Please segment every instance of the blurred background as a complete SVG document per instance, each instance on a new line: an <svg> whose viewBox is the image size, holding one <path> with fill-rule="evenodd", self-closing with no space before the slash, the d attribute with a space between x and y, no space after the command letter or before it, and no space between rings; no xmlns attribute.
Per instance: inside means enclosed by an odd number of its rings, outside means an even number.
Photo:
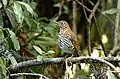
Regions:
<svg viewBox="0 0 120 79"><path fill-rule="evenodd" d="M77 37L78 43L80 47L81 52L81 56L105 57L119 57L120 53L119 52L120 48L119 47L120 43L119 42L120 38L119 33L119 17L120 9L119 4L120 6L120 0L0 0L0 62L0 73L1 71L0 78L4 79L9 76L9 74L20 72L24 73L26 72L39 73L44 75L50 78L51 79L65 79L64 77L65 73L65 69L63 64L50 64L38 66L34 66L29 68L22 69L19 71L11 71L7 70L7 66L8 67L14 63L18 62L16 63L22 62L28 60L36 59L40 60L44 58L49 58L64 57L65 53L64 52L60 50L58 43L58 36L59 28L58 24L55 23L58 21L63 20L67 21L70 27ZM101 66L102 65L97 63L95 64L91 63L95 66L94 67L92 66L93 70L92 72L91 68L91 64L83 63L82 66L83 70L76 72L76 73L73 79L86 79L90 79L93 77L96 79L107 79L105 78L113 79L117 79L113 73L109 72L107 75L107 77L97 78L99 74L103 74L106 75L107 71L110 71L110 69L107 69L105 65ZM19 79L39 79L39 77L35 76L21 76L23 77ZM119 69L120 64L116 62L112 63ZM16 77L12 77L10 78L16 79ZM80 74L80 78L79 78L79 74Z"/></svg>

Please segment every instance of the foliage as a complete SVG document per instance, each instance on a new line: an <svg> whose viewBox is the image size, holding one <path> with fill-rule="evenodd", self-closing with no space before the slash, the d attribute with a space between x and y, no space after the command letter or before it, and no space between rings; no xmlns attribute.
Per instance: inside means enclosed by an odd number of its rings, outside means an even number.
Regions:
<svg viewBox="0 0 120 79"><path fill-rule="evenodd" d="M37 58L40 56L45 57L50 57L50 55L54 53L54 50L52 50L52 47L55 47L57 44L57 38L58 28L56 23L51 21L46 18L42 17L40 18L39 19L37 15L29 4L24 2L18 1L13 1L12 3L6 4L9 2L6 0L2 0L0 3L0 14L2 14L0 18L0 24L1 28L0 31L1 47L3 42L6 47L7 45L7 50L10 51L14 51L15 53L10 52L12 53L11 54L16 57L12 59L10 58L12 57L7 58L11 60L11 63L17 56L19 61L20 58L18 57L24 57L28 56L29 54L33 55L31 56ZM6 69L6 58L2 57L0 59L1 63L0 64L1 71L0 69L1 74L0 79L3 79L7 77ZM5 56L6 55L5 52L0 51L4 54L1 55ZM5 23L5 21L9 21L9 24ZM9 67L12 64L8 64L7 66ZM44 19L47 22L43 22ZM9 28L3 28L7 26ZM25 56L22 54L25 52ZM28 50L28 52L26 52L24 51ZM13 0L9 0L11 1ZM14 62L13 64L15 64Z"/></svg>
<svg viewBox="0 0 120 79"><path fill-rule="evenodd" d="M16 64L25 60L36 59L40 61L45 58L52 58L56 57L63 56L63 52L59 49L57 39L58 41L58 34L59 28L56 22L53 21L57 19L56 18L61 21L61 18L67 19L70 25L72 26L73 17L72 13L71 12L72 8L71 7L71 2L64 0L62 1L65 1L63 5L60 4L63 3L59 0L53 0L54 4L53 5L55 9L61 7L62 5L61 14L60 11L56 10L57 12L50 18L46 17L48 16L40 17L36 11L37 1L33 0L28 1L24 0L0 0L0 79L4 79L14 72L10 72L8 69L10 66ZM102 40L102 41L106 40L108 41L102 43L105 47L105 49L110 50L113 46L113 41L114 37L112 36L114 31L113 32L114 25L114 17L116 13L120 13L120 10L117 8L112 8L108 10L104 8L103 12L101 12L101 13L97 19L97 23L99 27L99 31L101 32L101 36L98 35L98 31L95 23L93 22L92 22L90 27L91 33L90 34L91 40L90 38L92 50L91 56L100 57L102 58L105 57L105 53L102 48L100 42L101 38ZM38 67L34 67L34 66L24 70L24 72L28 72L45 74L46 75L50 77L53 76L59 76L63 75L62 68L57 65L49 64L51 65L43 65ZM76 8L80 10L80 11L76 11L77 16L76 17L76 23L80 24L81 26L80 28L78 24L77 28L79 34L77 35L79 39L79 42L81 47L82 55L84 55L88 56L88 54L85 43L86 36L84 31L85 27L83 27L82 28L82 24L78 22L83 20L82 16L84 16L84 12L80 12L81 10L80 7ZM90 65L85 65L85 62L82 66L81 74L82 78L84 78L88 75L94 77L92 74L96 72L90 72ZM110 69L108 69L107 74L108 79L116 79L115 75L112 73ZM97 64L96 69L99 69L99 66ZM109 18L112 22L107 21ZM119 57L119 54L115 55ZM100 67L104 68L104 65ZM83 26L88 24L84 24L84 21ZM113 7L108 5L107 5L109 7ZM108 0L106 3L109 2ZM73 27L70 28L72 28L74 31ZM79 6L81 5L76 5ZM106 5L102 6L103 7Z"/></svg>

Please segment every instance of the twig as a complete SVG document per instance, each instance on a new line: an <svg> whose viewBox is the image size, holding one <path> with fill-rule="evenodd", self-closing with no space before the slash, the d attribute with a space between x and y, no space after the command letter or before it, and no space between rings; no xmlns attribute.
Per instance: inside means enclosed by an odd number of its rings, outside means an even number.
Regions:
<svg viewBox="0 0 120 79"><path fill-rule="evenodd" d="M105 17L114 25L116 25L114 23L107 15L103 14L99 8L97 8L98 13L99 12ZM84 7L88 12L92 12L93 11L89 9L84 5L77 0L73 0L76 2L80 5ZM88 0L92 6L95 6L95 4L90 0Z"/></svg>
<svg viewBox="0 0 120 79"><path fill-rule="evenodd" d="M85 16L88 22L88 28L87 26L88 32L88 48L89 56L91 52L91 48L90 35L90 27L91 21L95 13L95 12L97 9L99 5L100 0L98 0L92 11L88 9L84 4L83 6L83 0L81 4L78 0L73 0L75 1L82 6L85 14ZM91 12L89 16L89 19L86 14L85 9L90 12Z"/></svg>
<svg viewBox="0 0 120 79"><path fill-rule="evenodd" d="M106 57L104 58L103 59L109 62L120 62L120 57Z"/></svg>
<svg viewBox="0 0 120 79"><path fill-rule="evenodd" d="M88 20L87 14L84 6L83 5L84 5L83 1L83 0L82 1L83 6L82 4L83 9L86 20Z"/></svg>
<svg viewBox="0 0 120 79"><path fill-rule="evenodd" d="M88 32L88 40L87 38L88 46L88 53L90 57L91 51L91 39L90 35L91 35L90 27L91 23L89 23L87 27L88 31L87 34Z"/></svg>
<svg viewBox="0 0 120 79"><path fill-rule="evenodd" d="M88 53L90 57L91 52L91 48L90 35L90 22L87 27L88 32L86 33L88 33L88 37L87 41L88 43ZM89 21L87 15L84 5L83 0L82 1L82 5L85 17L87 21Z"/></svg>
<svg viewBox="0 0 120 79"><path fill-rule="evenodd" d="M62 13L62 9L64 4L64 0L61 0L60 6L59 9L58 15L55 19L55 21L59 19L59 18Z"/></svg>
<svg viewBox="0 0 120 79"><path fill-rule="evenodd" d="M66 60L65 63L66 68L65 75L65 79L69 79L69 69L68 64L68 60Z"/></svg>
<svg viewBox="0 0 120 79"><path fill-rule="evenodd" d="M114 23L107 15L103 14L99 8L97 8L98 13L99 12L105 17L114 25L116 25ZM93 6L95 6L95 4L90 0L87 1Z"/></svg>
<svg viewBox="0 0 120 79"><path fill-rule="evenodd" d="M116 25L114 23L107 15L103 14L99 8L97 8L98 13L99 12L105 17L114 25ZM73 0L76 2L80 5L84 7L88 12L92 12L93 11L89 9L84 5L77 0ZM95 6L95 4L90 0L88 0L92 6Z"/></svg>
<svg viewBox="0 0 120 79"><path fill-rule="evenodd" d="M118 46L117 46L110 51L110 55L115 53L119 51L120 51L120 47Z"/></svg>
<svg viewBox="0 0 120 79"><path fill-rule="evenodd" d="M73 27L73 31L75 34L76 35L77 34L76 25L76 15L77 17L76 12L77 11L76 8L77 8L76 3L77 2L73 1L73 13L72 11L73 15L73 22L72 20Z"/></svg>
<svg viewBox="0 0 120 79"><path fill-rule="evenodd" d="M111 71L109 72L116 73L120 73L120 71Z"/></svg>
<svg viewBox="0 0 120 79"><path fill-rule="evenodd" d="M42 78L48 79L50 79L45 76L41 74L33 73L17 73L15 74L10 74L11 77L20 76L24 75L29 76L29 75L34 76L38 76Z"/></svg>
<svg viewBox="0 0 120 79"><path fill-rule="evenodd" d="M98 24L95 16L94 17L95 25L98 33L99 39L100 37L100 43L104 52L105 56L107 56L106 53L105 47L104 46L101 40L101 32Z"/></svg>
<svg viewBox="0 0 120 79"><path fill-rule="evenodd" d="M96 10L97 10L98 6L99 6L100 0L98 0L91 13L89 16L88 22L91 23L91 21L94 15Z"/></svg>
<svg viewBox="0 0 120 79"><path fill-rule="evenodd" d="M64 4L64 0L62 0L60 5L59 9L58 18L62 13L62 8Z"/></svg>
<svg viewBox="0 0 120 79"><path fill-rule="evenodd" d="M93 12L91 10L81 3L77 0L74 0L74 1L85 8L88 12Z"/></svg>
<svg viewBox="0 0 120 79"><path fill-rule="evenodd" d="M90 34L91 34L90 31L90 27L91 21L94 15L95 15L95 11L96 11L99 5L100 1L101 0L98 0L95 6L94 6L92 11L90 15L89 16L88 21L87 19L88 23L88 51L90 55L91 53L91 42L90 39L91 41Z"/></svg>
<svg viewBox="0 0 120 79"><path fill-rule="evenodd" d="M117 47L118 39L118 32L119 22L119 18L120 14L118 13L117 12L115 22L114 35L114 43L113 48L110 53L111 54L113 54L112 50L113 50ZM117 9L120 9L120 0L118 0L117 7Z"/></svg>
<svg viewBox="0 0 120 79"><path fill-rule="evenodd" d="M86 57L82 56L80 57L76 57L70 58L72 57L68 58L65 58L67 59L63 58L45 58L40 61L36 60L37 59L33 60L30 60L18 63L19 64L12 65L7 69L12 70L14 70L26 67L34 66L39 65L48 64L55 63L53 64L64 62L66 61L66 59L69 61L67 62L77 62L85 60L88 61L88 60L97 61L104 63L111 67L115 72L116 70L115 66L108 62L106 61L109 61L120 62L120 58L118 57L119 58L115 57L109 57L111 58L107 57L103 58L104 59L92 57Z"/></svg>

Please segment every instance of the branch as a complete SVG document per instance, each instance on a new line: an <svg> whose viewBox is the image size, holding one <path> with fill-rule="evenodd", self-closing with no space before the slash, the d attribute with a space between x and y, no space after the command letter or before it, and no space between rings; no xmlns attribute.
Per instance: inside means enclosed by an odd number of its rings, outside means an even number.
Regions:
<svg viewBox="0 0 120 79"><path fill-rule="evenodd" d="M77 0L74 0L74 1L85 8L88 12L93 12L91 10L81 3Z"/></svg>
<svg viewBox="0 0 120 79"><path fill-rule="evenodd" d="M101 38L102 34L101 36L102 33L101 32L98 24L95 16L94 17L95 24L98 34L98 35L100 39L100 43L104 52L105 56L107 56L104 44L103 44L101 39L102 37Z"/></svg>
<svg viewBox="0 0 120 79"><path fill-rule="evenodd" d="M82 5L84 13L86 20L88 20L87 14L84 6L83 7L84 3L83 0L82 1ZM92 12L92 11L91 10L91 12Z"/></svg>
<svg viewBox="0 0 120 79"><path fill-rule="evenodd" d="M48 64L55 63L53 64L64 62L67 60L69 62L77 62L82 61L85 62L82 60L86 60L86 61L90 60L94 61L98 61L102 63L104 63L111 67L115 72L116 70L115 66L108 62L109 61L114 62L112 61L119 62L120 62L120 58L118 57L119 58L115 57L109 57L111 58L106 57L102 59L100 58L90 57L86 57L82 56L80 57L75 57L71 58L71 57L64 59L66 58L45 58L40 60L42 61L35 60L37 59L31 60L30 60L18 63L19 64L12 65L8 68L10 71L13 70L15 70L26 67L35 66L39 65Z"/></svg>
<svg viewBox="0 0 120 79"><path fill-rule="evenodd" d="M114 23L107 15L103 14L99 8L97 8L98 13L99 12L105 17L114 25L116 25ZM77 0L74 0L74 1L85 8L88 12L92 12L92 10L91 10L81 3ZM93 6L95 6L95 4L90 0L87 1Z"/></svg>
<svg viewBox="0 0 120 79"><path fill-rule="evenodd" d="M58 20L62 13L62 9L64 5L65 1L64 3L64 0L61 0L60 6L59 9L58 15L55 19L55 21Z"/></svg>
<svg viewBox="0 0 120 79"><path fill-rule="evenodd" d="M64 4L64 0L62 0L59 8L58 19L62 13L62 8Z"/></svg>
<svg viewBox="0 0 120 79"><path fill-rule="evenodd" d="M95 12L97 9L100 3L100 0L98 0L91 13L89 16L88 22L91 23L91 21L95 13Z"/></svg>
<svg viewBox="0 0 120 79"><path fill-rule="evenodd" d="M97 8L98 13L99 12L105 17L114 25L116 25L114 23L107 15L103 14L99 8ZM93 6L95 6L95 4L90 0L87 1Z"/></svg>
<svg viewBox="0 0 120 79"><path fill-rule="evenodd" d="M59 63L64 61L64 58L43 58L45 59L41 59L41 61L35 60L37 59L31 60L30 60L18 63L18 64L12 65L7 69L9 70L13 70L20 69L20 68L34 66L41 65L49 63L49 64L52 63Z"/></svg>
<svg viewBox="0 0 120 79"><path fill-rule="evenodd" d="M72 23L73 27L73 31L75 34L76 36L77 33L76 24L77 18L76 19L77 14L76 13L77 9L76 11L77 6L75 1L73 1L73 13L72 11L73 15L73 19Z"/></svg>
<svg viewBox="0 0 120 79"><path fill-rule="evenodd" d="M114 32L114 43L113 48L110 53L110 55L113 54L113 50L115 50L117 46L118 40L118 31L119 23L119 19L120 13L116 13L115 25ZM117 9L120 9L120 0L118 0L117 7Z"/></svg>
<svg viewBox="0 0 120 79"><path fill-rule="evenodd" d="M120 71L110 71L113 73L120 73Z"/></svg>
<svg viewBox="0 0 120 79"><path fill-rule="evenodd" d="M88 29L88 51L90 55L91 53L91 40L90 42L91 38L90 35L91 35L90 31L91 33L90 28L91 21L94 15L95 15L95 11L96 11L99 5L100 1L101 0L98 0L94 7L93 8L91 13L90 14L88 20L87 18L88 23L89 23L87 27Z"/></svg>
<svg viewBox="0 0 120 79"><path fill-rule="evenodd" d="M118 46L115 47L111 50L109 55L113 54L119 51L120 51L120 47Z"/></svg>
<svg viewBox="0 0 120 79"><path fill-rule="evenodd" d="M109 62L120 62L120 57L106 57L104 58L103 59Z"/></svg>
<svg viewBox="0 0 120 79"><path fill-rule="evenodd" d="M31 73L17 73L15 74L10 74L11 77L20 76L24 75L29 76L29 75L34 76L39 76L40 78L41 79L45 78L46 79L50 79L45 76L41 74Z"/></svg>

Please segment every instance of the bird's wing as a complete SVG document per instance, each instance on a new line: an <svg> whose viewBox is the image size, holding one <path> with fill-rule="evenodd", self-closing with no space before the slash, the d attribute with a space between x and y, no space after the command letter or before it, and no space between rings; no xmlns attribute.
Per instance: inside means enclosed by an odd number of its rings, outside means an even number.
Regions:
<svg viewBox="0 0 120 79"><path fill-rule="evenodd" d="M77 38L76 37L73 33L73 32L69 34L71 34L70 37L71 35L71 40L73 44L74 45L77 52L81 51L80 50L80 48L77 42Z"/></svg>

